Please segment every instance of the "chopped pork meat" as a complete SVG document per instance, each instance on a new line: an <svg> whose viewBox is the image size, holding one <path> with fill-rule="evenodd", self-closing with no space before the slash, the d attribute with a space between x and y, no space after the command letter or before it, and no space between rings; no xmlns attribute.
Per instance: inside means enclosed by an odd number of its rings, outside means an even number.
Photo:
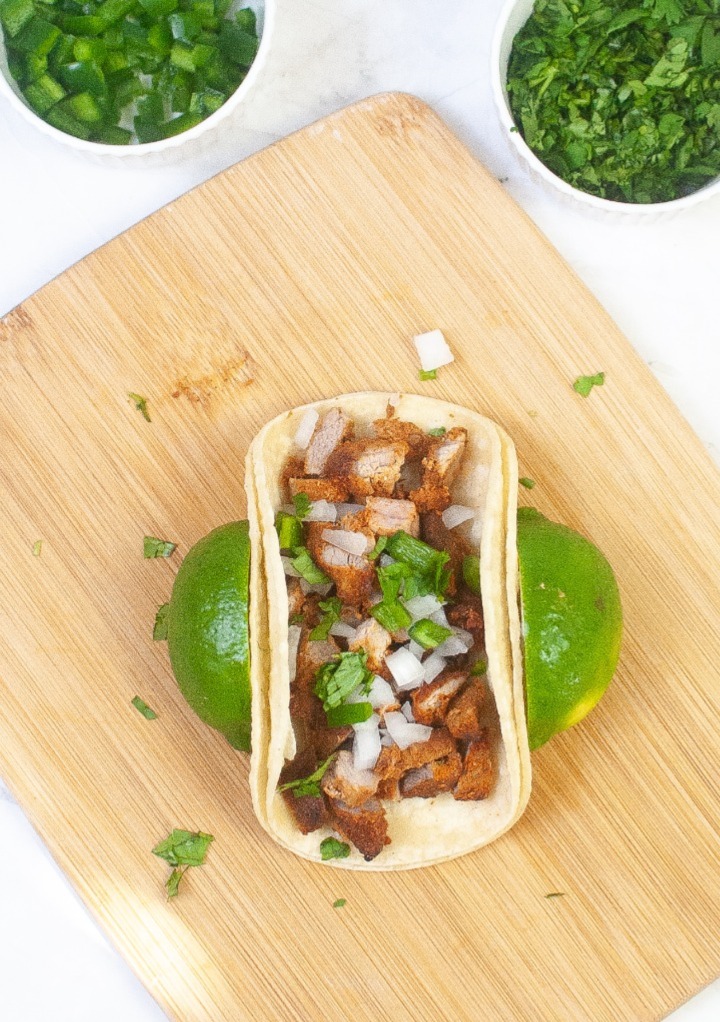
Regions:
<svg viewBox="0 0 720 1022"><path fill-rule="evenodd" d="M353 421L338 408L332 408L319 422L314 431L306 452L304 464L304 475L311 476L323 475L328 458L338 445L352 436L353 430Z"/></svg>
<svg viewBox="0 0 720 1022"><path fill-rule="evenodd" d="M358 807L350 807L341 802L331 801L330 806L332 824L342 836L356 847L368 862L374 859L390 841L387 831L387 821L383 804L377 800L373 799Z"/></svg>
<svg viewBox="0 0 720 1022"><path fill-rule="evenodd" d="M312 502L325 500L331 503L347 501L349 495L349 491L346 480L330 478L317 479L313 478L289 478L290 495L294 496L300 493L305 493Z"/></svg>
<svg viewBox="0 0 720 1022"><path fill-rule="evenodd" d="M293 816L301 833L306 834L318 829L328 823L328 812L323 797L307 796L297 797L291 788L282 792L285 803ZM312 773L315 768L315 762L311 748L307 749L284 767L280 776L281 784L300 779Z"/></svg>
<svg viewBox="0 0 720 1022"><path fill-rule="evenodd" d="M352 554L328 543L321 535L330 528L334 528L326 523L307 523L307 547L314 561L335 584L337 595L343 604L360 606L368 602L375 582L375 570L373 564L365 557Z"/></svg>
<svg viewBox="0 0 720 1022"><path fill-rule="evenodd" d="M308 739L315 752L317 762L324 762L353 736L353 730L351 726L332 728L325 725L317 727L309 734Z"/></svg>
<svg viewBox="0 0 720 1022"><path fill-rule="evenodd" d="M391 442L373 439L343 442L328 458L327 467L328 475L346 481L353 498L360 500L369 495L377 495L391 497L409 449L405 442Z"/></svg>
<svg viewBox="0 0 720 1022"><path fill-rule="evenodd" d="M424 431L412 423L392 418L376 420L373 424L376 436L380 439L395 442L406 442L409 449L408 457L414 460L422 458L426 455L432 438L427 435Z"/></svg>
<svg viewBox="0 0 720 1022"><path fill-rule="evenodd" d="M464 629L472 634L475 644L482 647L484 643L484 622L481 598L464 588L456 603L448 607L446 613L448 621L451 625Z"/></svg>
<svg viewBox="0 0 720 1022"><path fill-rule="evenodd" d="M403 750L395 744L383 747L374 770L382 778L394 777L399 778L410 769L414 769L434 760L448 756L456 751L456 742L445 728L435 728L426 741L414 743Z"/></svg>
<svg viewBox="0 0 720 1022"><path fill-rule="evenodd" d="M421 486L409 494L421 512L444 511L452 502L450 488L459 469L467 441L467 431L460 427L455 427L439 438L434 438L422 463L423 471Z"/></svg>
<svg viewBox="0 0 720 1022"><path fill-rule="evenodd" d="M429 512L423 514L421 520L422 536L425 542L436 548L447 552L450 556L450 565L456 579L462 579L462 563L464 558L472 553L472 547L458 529L448 530L444 524L440 512Z"/></svg>
<svg viewBox="0 0 720 1022"><path fill-rule="evenodd" d="M478 737L483 731L484 713L487 690L483 680L478 677L470 679L467 685L452 701L446 715L446 722L448 729L454 737L461 739L469 739Z"/></svg>
<svg viewBox="0 0 720 1022"><path fill-rule="evenodd" d="M479 737L470 741L464 756L463 771L454 791L454 797L459 800L480 800L488 797L494 787L495 779L495 767L492 749L491 733L490 729L485 729Z"/></svg>
<svg viewBox="0 0 720 1022"><path fill-rule="evenodd" d="M420 533L420 521L416 507L411 501L384 497L377 497L369 496L366 502L368 527L375 535L389 536L399 531L403 531L417 538Z"/></svg>
<svg viewBox="0 0 720 1022"><path fill-rule="evenodd" d="M320 716L324 716L320 702L314 693L315 676L320 667L339 653L340 648L332 637L324 641L309 641L310 628L305 624L302 629L297 655L295 676L290 691L290 714L295 724L296 729L302 726L310 729Z"/></svg>
<svg viewBox="0 0 720 1022"><path fill-rule="evenodd" d="M373 618L368 618L359 625L353 638L348 641L348 650L355 652L364 650L367 654L367 668L374 673L385 673L385 656L392 642L392 638L389 632Z"/></svg>
<svg viewBox="0 0 720 1022"><path fill-rule="evenodd" d="M400 782L400 789L402 797L414 797L431 798L443 792L452 791L461 777L463 765L460 755L455 752L448 756L407 772Z"/></svg>
<svg viewBox="0 0 720 1022"><path fill-rule="evenodd" d="M297 578L287 578L288 605L289 609L288 616L290 620L302 611L305 595Z"/></svg>
<svg viewBox="0 0 720 1022"><path fill-rule="evenodd" d="M467 672L461 671L445 670L432 682L423 684L411 694L413 714L417 722L426 725L444 725L449 704L469 678Z"/></svg>
<svg viewBox="0 0 720 1022"><path fill-rule="evenodd" d="M342 749L324 774L321 784L322 791L333 802L340 801L353 808L363 804L376 795L379 779L373 770L357 770L353 764L353 756L351 752Z"/></svg>

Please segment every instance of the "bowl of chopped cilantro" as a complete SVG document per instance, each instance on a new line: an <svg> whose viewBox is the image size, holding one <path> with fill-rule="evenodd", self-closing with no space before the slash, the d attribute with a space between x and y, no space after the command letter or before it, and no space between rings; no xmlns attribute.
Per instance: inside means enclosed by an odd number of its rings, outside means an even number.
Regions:
<svg viewBox="0 0 720 1022"><path fill-rule="evenodd" d="M496 105L511 144L533 176L569 196L597 209L648 214L676 211L720 192L720 2L714 0L533 0L510 0L500 16L493 47L494 92Z"/></svg>
<svg viewBox="0 0 720 1022"><path fill-rule="evenodd" d="M25 118L56 140L94 155L119 157L164 153L207 134L234 114L247 96L266 58L276 0L75 0L0 0L0 92Z"/></svg>

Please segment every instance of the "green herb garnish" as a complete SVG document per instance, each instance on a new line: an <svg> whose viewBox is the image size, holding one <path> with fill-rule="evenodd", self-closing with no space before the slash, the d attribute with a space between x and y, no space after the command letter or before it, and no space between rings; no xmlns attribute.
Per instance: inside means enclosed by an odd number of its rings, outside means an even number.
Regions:
<svg viewBox="0 0 720 1022"><path fill-rule="evenodd" d="M645 203L668 201L696 191L720 173L720 14L716 0L641 0L634 5L601 0L579 0L571 5L562 0L536 0L533 12L514 38L508 69L507 87L514 119L529 146L548 168L573 186L600 197L623 202Z"/></svg>
<svg viewBox="0 0 720 1022"><path fill-rule="evenodd" d="M170 835L152 849L152 853L168 862L174 868L165 885L168 893L168 899L177 896L180 881L189 867L200 866L204 863L209 846L214 839L212 835L199 832L192 832L174 828Z"/></svg>
<svg viewBox="0 0 720 1022"><path fill-rule="evenodd" d="M290 561L292 565L309 584L314 585L320 585L329 584L332 580L315 564L306 547L300 546L293 549L294 558Z"/></svg>
<svg viewBox="0 0 720 1022"><path fill-rule="evenodd" d="M408 627L412 620L412 617L405 607L398 601L389 602L383 601L370 608L370 613L388 632L393 633L399 631Z"/></svg>
<svg viewBox="0 0 720 1022"><path fill-rule="evenodd" d="M320 764L314 772L307 777L284 783L278 786L278 791L282 792L288 790L292 791L295 798L306 797L319 797L321 793L320 782L336 753L333 754Z"/></svg>
<svg viewBox="0 0 720 1022"><path fill-rule="evenodd" d="M140 714L148 720L152 720L157 718L157 714L138 696L134 696L130 703L140 712Z"/></svg>
<svg viewBox="0 0 720 1022"><path fill-rule="evenodd" d="M346 904L346 899L342 898L337 898L333 903L332 907L336 909L344 907ZM338 857L337 855L333 857ZM350 846L345 846L348 847Z"/></svg>
<svg viewBox="0 0 720 1022"><path fill-rule="evenodd" d="M441 426L439 427L433 428L427 431L427 435L433 437L441 437L445 435L447 431L446 428Z"/></svg>
<svg viewBox="0 0 720 1022"><path fill-rule="evenodd" d="M401 530L389 537L386 547L388 554L398 561L409 566L415 574L421 576L425 584L429 584L431 588L422 593L423 583L412 586L406 581L403 587L403 593L407 599L432 592L439 597L443 596L450 581L450 571L446 567L450 557L446 552L437 550L423 541L415 538Z"/></svg>
<svg viewBox="0 0 720 1022"><path fill-rule="evenodd" d="M387 544L388 536L379 536L372 550L366 555L368 560L373 561L377 559L384 551Z"/></svg>
<svg viewBox="0 0 720 1022"><path fill-rule="evenodd" d="M297 517L300 521L304 520L310 512L312 504L307 494L303 492L299 492L292 497L292 501L295 508L295 512Z"/></svg>
<svg viewBox="0 0 720 1022"><path fill-rule="evenodd" d="M450 629L427 618L423 618L412 624L408 630L409 637L425 649L432 649L437 647L448 638L453 633Z"/></svg>
<svg viewBox="0 0 720 1022"><path fill-rule="evenodd" d="M474 555L469 555L463 558L462 567L463 580L468 588L476 595L480 595L480 560L478 556Z"/></svg>
<svg viewBox="0 0 720 1022"><path fill-rule="evenodd" d="M136 409L141 412L142 416L147 422L151 422L147 404L147 399L135 393L130 392L128 395L129 400L134 404Z"/></svg>
<svg viewBox="0 0 720 1022"><path fill-rule="evenodd" d="M42 548L42 540L36 540L33 545L32 550L32 555L38 558L41 554Z"/></svg>
<svg viewBox="0 0 720 1022"><path fill-rule="evenodd" d="M143 537L143 555L145 559L156 558L166 558L170 557L177 547L176 543L148 536Z"/></svg>
<svg viewBox="0 0 720 1022"><path fill-rule="evenodd" d="M341 842L334 838L328 837L323 840L320 845L321 858L324 861L335 858L345 858L349 856L350 852L350 847L348 843ZM340 899L345 904L345 899Z"/></svg>
<svg viewBox="0 0 720 1022"><path fill-rule="evenodd" d="M520 485L528 489L532 489L536 485L534 479L527 477L520 477L518 481Z"/></svg>
<svg viewBox="0 0 720 1022"><path fill-rule="evenodd" d="M551 892L543 896L547 899L556 898L565 896L565 892Z"/></svg>
<svg viewBox="0 0 720 1022"><path fill-rule="evenodd" d="M163 641L167 640L168 626L167 621L167 617L169 609L169 602L158 607L155 618L153 629L152 637L154 641Z"/></svg>
<svg viewBox="0 0 720 1022"><path fill-rule="evenodd" d="M435 380L437 377L437 370L435 369L427 371L421 369L419 372L419 380L424 381Z"/></svg>
<svg viewBox="0 0 720 1022"><path fill-rule="evenodd" d="M360 702L358 703L346 703L326 711L327 727L334 728L344 727L365 722L372 716L373 708L369 702Z"/></svg>
<svg viewBox="0 0 720 1022"><path fill-rule="evenodd" d="M323 612L323 617L319 624L309 633L309 641L322 641L327 640L331 626L339 620L342 608L341 600L336 596L327 600L319 602L318 606Z"/></svg>
<svg viewBox="0 0 720 1022"><path fill-rule="evenodd" d="M573 389L583 397L587 397L590 393L594 386L602 386L605 381L605 372L600 372L594 375L581 376L576 379L573 384Z"/></svg>
<svg viewBox="0 0 720 1022"><path fill-rule="evenodd" d="M278 535L280 548L282 550L291 550L297 547L301 547L303 542L303 529L302 524L298 517L283 511L279 511L276 516L275 524L276 531Z"/></svg>
<svg viewBox="0 0 720 1022"><path fill-rule="evenodd" d="M483 676L487 673L488 665L488 661L486 657L481 657L475 662L470 671L470 675L473 677L479 677Z"/></svg>
<svg viewBox="0 0 720 1022"><path fill-rule="evenodd" d="M361 687L364 693L368 693L372 685L373 675L367 668L367 652L361 651L340 653L327 663L321 666L316 674L314 692L320 699L326 712L331 709L340 706L356 688Z"/></svg>

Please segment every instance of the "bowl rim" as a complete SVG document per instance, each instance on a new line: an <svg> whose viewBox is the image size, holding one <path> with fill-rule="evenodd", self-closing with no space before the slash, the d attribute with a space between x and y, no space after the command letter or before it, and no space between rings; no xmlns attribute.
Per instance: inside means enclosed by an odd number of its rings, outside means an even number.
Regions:
<svg viewBox="0 0 720 1022"><path fill-rule="evenodd" d="M720 175L692 193L674 199L650 203L623 202L599 197L571 185L549 169L530 148L517 127L510 108L506 86L507 66L503 66L502 56L511 20L518 8L528 6L528 18L532 12L535 0L506 0L498 17L491 45L491 85L494 103L502 126L518 157L548 185L573 200L598 210L644 216L673 212L693 206L714 194L720 193ZM519 31L520 25L513 35Z"/></svg>
<svg viewBox="0 0 720 1022"><path fill-rule="evenodd" d="M256 55L244 79L221 107L196 125L176 135L153 142L114 145L81 139L62 131L47 122L21 99L11 84L6 73L0 69L0 94L25 120L51 139L77 151L92 154L96 156L137 157L174 150L214 129L232 114L252 88L266 61L275 25L277 0L263 0L263 27ZM0 24L0 50L5 58L6 48L4 34ZM246 6L258 6L250 1Z"/></svg>

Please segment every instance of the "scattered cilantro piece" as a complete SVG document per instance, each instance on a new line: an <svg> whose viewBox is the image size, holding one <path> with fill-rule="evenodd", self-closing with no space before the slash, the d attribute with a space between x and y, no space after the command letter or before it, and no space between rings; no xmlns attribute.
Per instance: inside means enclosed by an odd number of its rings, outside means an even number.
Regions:
<svg viewBox="0 0 720 1022"><path fill-rule="evenodd" d="M302 778L282 784L278 786L278 791L291 790L296 798L308 796L313 797L320 797L320 782L335 754L334 752L330 757L320 764L314 772L306 778Z"/></svg>
<svg viewBox="0 0 720 1022"><path fill-rule="evenodd" d="M581 376L576 379L573 384L573 389L583 397L587 397L590 393L594 386L602 386L605 381L605 372L600 372L594 375Z"/></svg>
<svg viewBox="0 0 720 1022"><path fill-rule="evenodd" d="M565 892L551 892L543 896L547 899L556 898L565 896Z"/></svg>
<svg viewBox="0 0 720 1022"><path fill-rule="evenodd" d="M388 538L386 550L393 558L412 569L413 574L407 577L403 585L403 594L408 600L414 596L432 593L439 597L443 597L450 581L451 573L446 566L450 559L448 552L438 550L421 540L414 538L401 529ZM413 576L419 577L413 581Z"/></svg>
<svg viewBox="0 0 720 1022"><path fill-rule="evenodd" d="M38 558L41 554L42 546L42 540L39 539L34 542L32 549L32 555Z"/></svg>
<svg viewBox="0 0 720 1022"><path fill-rule="evenodd" d="M312 503L307 494L303 492L299 492L292 497L292 501L295 508L296 517L301 521L305 519L310 512Z"/></svg>
<svg viewBox="0 0 720 1022"><path fill-rule="evenodd" d="M308 583L312 585L321 585L330 583L331 579L317 566L308 552L307 548L301 546L293 548L293 552L294 556L291 562L293 566Z"/></svg>
<svg viewBox="0 0 720 1022"><path fill-rule="evenodd" d="M419 372L419 380L424 381L435 380L437 377L437 370L435 369L427 371L420 369Z"/></svg>
<svg viewBox="0 0 720 1022"><path fill-rule="evenodd" d="M141 412L142 416L147 422L151 422L147 404L147 399L138 394L130 392L128 395L129 400L134 404L136 409Z"/></svg>
<svg viewBox="0 0 720 1022"><path fill-rule="evenodd" d="M488 661L486 657L481 657L475 662L470 671L470 675L473 677L478 677L483 676L486 674L488 667Z"/></svg>
<svg viewBox="0 0 720 1022"><path fill-rule="evenodd" d="M179 884L188 867L203 865L210 844L214 839L212 835L179 829L173 829L169 836L154 847L152 853L169 863L173 870L165 884L169 898L177 896Z"/></svg>
<svg viewBox="0 0 720 1022"><path fill-rule="evenodd" d="M140 712L140 714L144 717L149 720L157 719L157 714L138 696L134 696L130 703Z"/></svg>
<svg viewBox="0 0 720 1022"><path fill-rule="evenodd" d="M387 544L388 536L379 536L373 549L366 555L368 560L376 560L383 552Z"/></svg>
<svg viewBox="0 0 720 1022"><path fill-rule="evenodd" d="M445 641L452 634L452 630L427 618L423 618L412 624L408 630L409 637L425 649L431 649L435 648Z"/></svg>
<svg viewBox="0 0 720 1022"><path fill-rule="evenodd" d="M361 687L364 693L368 693L372 685L373 673L367 669L367 653L363 651L341 653L320 667L316 674L314 692L320 699L326 712L331 709L340 706L356 688Z"/></svg>
<svg viewBox="0 0 720 1022"><path fill-rule="evenodd" d="M337 597L333 597L327 600L319 602L318 606L323 612L323 617L319 624L309 633L309 641L322 641L327 640L331 626L339 620L342 608L341 600Z"/></svg>
<svg viewBox="0 0 720 1022"><path fill-rule="evenodd" d="M579 0L571 5L562 0L536 0L532 14L514 38L508 67L507 88L514 119L527 144L549 169L573 186L594 195L621 202L645 203L667 201L695 192L720 174L720 81L720 11L715 0L648 0L628 5L606 0Z"/></svg>
<svg viewBox="0 0 720 1022"><path fill-rule="evenodd" d="M344 907L346 904L346 899L342 898L337 898L333 903L332 907L336 909ZM350 846L345 846L348 847Z"/></svg>
<svg viewBox="0 0 720 1022"><path fill-rule="evenodd" d="M447 431L445 427L437 427L431 429L427 431L427 435L433 437L441 437L445 435Z"/></svg>
<svg viewBox="0 0 720 1022"><path fill-rule="evenodd" d="M345 858L349 856L350 852L350 845L344 842L341 842L331 836L323 840L320 845L321 858L324 861L335 858ZM345 899L340 899L345 904Z"/></svg>
<svg viewBox="0 0 720 1022"><path fill-rule="evenodd" d="M167 616L169 609L169 602L158 607L155 618L153 629L152 637L154 641L163 641L167 640L168 625L167 624Z"/></svg>
<svg viewBox="0 0 720 1022"><path fill-rule="evenodd" d="M169 558L177 547L177 544L170 541L162 540L154 537L144 536L143 541L143 555L145 559L156 558Z"/></svg>
<svg viewBox="0 0 720 1022"><path fill-rule="evenodd" d="M534 479L527 477L520 477L518 481L524 487L528 489L532 489L536 485Z"/></svg>

